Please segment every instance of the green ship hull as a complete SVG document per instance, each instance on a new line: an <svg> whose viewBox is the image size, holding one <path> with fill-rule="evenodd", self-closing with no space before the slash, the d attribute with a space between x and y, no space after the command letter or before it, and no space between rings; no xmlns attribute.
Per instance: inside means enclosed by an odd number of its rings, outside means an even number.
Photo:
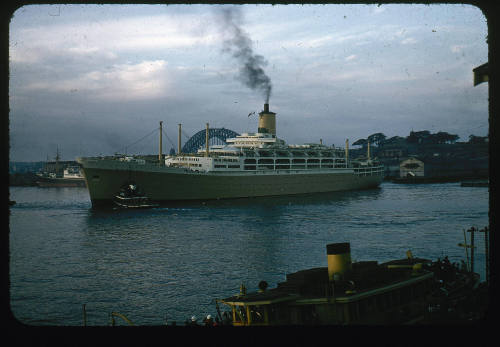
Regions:
<svg viewBox="0 0 500 347"><path fill-rule="evenodd" d="M206 200L288 195L353 190L378 187L383 179L383 170L370 174L355 173L355 169L347 168L309 170L268 170L223 172L219 171L198 172L182 168L168 167L153 163L143 163L125 162L113 159L87 158L78 158L78 162L83 165L83 172L93 207L112 204L112 200L124 183L133 182L139 186L148 198L155 202L162 203L190 200Z"/></svg>

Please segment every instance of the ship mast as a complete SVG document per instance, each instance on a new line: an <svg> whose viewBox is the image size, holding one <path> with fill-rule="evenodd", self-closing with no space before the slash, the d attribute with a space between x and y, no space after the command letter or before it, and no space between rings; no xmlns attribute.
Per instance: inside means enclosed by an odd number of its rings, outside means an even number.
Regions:
<svg viewBox="0 0 500 347"><path fill-rule="evenodd" d="M349 141L350 140L346 139L345 144L345 155L346 167L348 167L349 151Z"/></svg>
<svg viewBox="0 0 500 347"><path fill-rule="evenodd" d="M205 156L208 157L209 155L209 123L206 123L206 152Z"/></svg>
<svg viewBox="0 0 500 347"><path fill-rule="evenodd" d="M368 140L367 145L367 160L370 160L370 143Z"/></svg>
<svg viewBox="0 0 500 347"><path fill-rule="evenodd" d="M177 124L179 125L178 132L178 152L177 152L179 156L181 153L181 124Z"/></svg>
<svg viewBox="0 0 500 347"><path fill-rule="evenodd" d="M56 178L59 172L59 161L60 157L58 147L57 145L56 152L56 158L55 156L56 163L55 168Z"/></svg>
<svg viewBox="0 0 500 347"><path fill-rule="evenodd" d="M162 123L164 122L160 121L159 136L159 155L158 157L159 163L161 166L162 156Z"/></svg>

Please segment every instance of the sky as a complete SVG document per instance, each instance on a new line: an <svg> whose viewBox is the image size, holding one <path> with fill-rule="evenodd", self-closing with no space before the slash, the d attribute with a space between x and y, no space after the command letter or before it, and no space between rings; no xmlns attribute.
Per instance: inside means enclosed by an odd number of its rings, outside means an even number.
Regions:
<svg viewBox="0 0 500 347"><path fill-rule="evenodd" d="M183 142L209 124L211 128L226 128L240 133L257 131L258 117L249 113L262 111L267 97L262 86L253 84L245 73L257 71L267 84L270 110L276 113L277 136L290 144L319 143L343 147L347 138L351 143L379 132L388 136L408 136L411 131L443 131L461 136L459 141L468 141L469 135L486 136L488 132L488 83L473 86L472 69L488 61L487 21L480 9L471 5L456 4L428 5L401 4L375 5L254 5L26 5L15 11L9 26L9 107L10 161L36 161L53 160L58 149L63 160L73 160L80 156L112 155L116 152L132 154L158 154L158 123L163 120L164 138L164 153L177 146L178 123L182 124Z"/></svg>

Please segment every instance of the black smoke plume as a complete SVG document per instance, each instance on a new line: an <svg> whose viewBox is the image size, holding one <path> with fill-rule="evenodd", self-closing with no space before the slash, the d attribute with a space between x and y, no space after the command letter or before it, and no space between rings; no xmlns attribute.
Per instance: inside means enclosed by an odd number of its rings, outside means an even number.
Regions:
<svg viewBox="0 0 500 347"><path fill-rule="evenodd" d="M220 25L223 32L227 37L224 42L223 52L231 54L240 64L238 79L253 90L259 90L263 94L266 103L269 103L272 87L271 81L264 71L263 67L267 65L267 61L260 55L254 54L252 47L252 42L245 32L240 28L239 24L242 18L240 10L235 7L233 8L223 8L220 13Z"/></svg>

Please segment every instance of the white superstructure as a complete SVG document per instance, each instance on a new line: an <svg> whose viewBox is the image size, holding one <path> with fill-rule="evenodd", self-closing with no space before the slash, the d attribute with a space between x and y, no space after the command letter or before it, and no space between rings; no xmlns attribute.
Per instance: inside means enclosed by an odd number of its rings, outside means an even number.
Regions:
<svg viewBox="0 0 500 347"><path fill-rule="evenodd" d="M78 166L68 166L63 172L63 178L68 179L70 178L83 179L83 176L81 172L80 171L80 167Z"/></svg>
<svg viewBox="0 0 500 347"><path fill-rule="evenodd" d="M363 161L349 161L345 154L345 149L331 147L321 144L287 145L285 141L267 133L242 133L244 134L226 140L226 145L209 146L209 156L206 156L206 147L200 148L196 154L175 156L168 156L165 160L165 165L169 167L181 167L195 171L240 171L250 173L264 171L273 171L277 174L304 171L319 171L351 168L357 173L369 174L382 173L384 168L371 159Z"/></svg>

